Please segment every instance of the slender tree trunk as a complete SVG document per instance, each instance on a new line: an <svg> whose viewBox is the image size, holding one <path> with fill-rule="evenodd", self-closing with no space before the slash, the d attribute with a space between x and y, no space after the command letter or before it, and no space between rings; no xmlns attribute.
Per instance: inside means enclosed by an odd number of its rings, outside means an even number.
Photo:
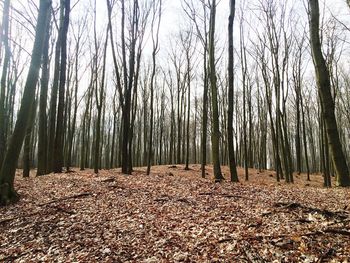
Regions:
<svg viewBox="0 0 350 263"><path fill-rule="evenodd" d="M298 86L298 90L296 92L296 130L295 141L296 159L296 165L297 173L300 174L301 172L301 149L300 122L300 98L299 93L300 89Z"/></svg>
<svg viewBox="0 0 350 263"><path fill-rule="evenodd" d="M243 105L243 110L242 108L243 114L243 144L244 162L245 180L248 181L249 177L248 167L249 163L247 136L247 128L246 107L247 97L246 95L247 89L250 84L249 79L247 80L248 75L247 72L246 46L245 44L244 37L243 22L241 22L240 27L240 51L241 57L242 77L243 99L242 97Z"/></svg>
<svg viewBox="0 0 350 263"><path fill-rule="evenodd" d="M170 135L169 142L170 140L169 155L169 161L168 159L169 164L173 164L174 162L174 156L175 134L174 129L175 131L175 118L174 101L174 97L172 87L172 83L171 83L169 88L170 90L171 108L170 127Z"/></svg>
<svg viewBox="0 0 350 263"><path fill-rule="evenodd" d="M201 140L201 172L202 178L205 178L205 170L207 155L207 140L208 110L207 112L208 104L208 80L207 59L207 44L205 41L204 53L204 57L203 61L204 67L203 92L203 96L202 117L202 124L201 131L202 129Z"/></svg>
<svg viewBox="0 0 350 263"><path fill-rule="evenodd" d="M55 53L54 70L53 81L51 89L50 108L49 112L50 112L49 124L48 139L48 153L47 151L48 157L48 163L47 172L52 172L53 170L54 157L55 137L57 114L57 98L59 86L60 74L60 70L61 48L61 40L63 32L63 24L64 10L63 5L60 11L60 24L59 26L55 49Z"/></svg>
<svg viewBox="0 0 350 263"><path fill-rule="evenodd" d="M190 100L191 82L191 69L190 62L189 49L187 52L187 87L188 91L187 104L187 118L186 137L186 159L185 170L189 170L189 158L190 151L189 153L190 143Z"/></svg>
<svg viewBox="0 0 350 263"><path fill-rule="evenodd" d="M58 173L62 172L63 162L64 158L63 154L64 142L64 108L65 102L64 102L66 79L67 53L67 36L69 24L70 8L70 0L61 0L61 8L64 8L64 13L63 30L61 38L61 58L59 84L59 94L57 114L56 130L55 135L54 147L54 151L53 156L54 156L53 165L53 172Z"/></svg>
<svg viewBox="0 0 350 263"><path fill-rule="evenodd" d="M198 104L198 99L199 98L195 97L195 112L193 124L193 163L196 164L197 164L197 122Z"/></svg>
<svg viewBox="0 0 350 263"><path fill-rule="evenodd" d="M152 60L152 71L151 75L150 92L150 121L149 142L148 154L147 167L147 175L151 174L150 173L151 167L151 163L153 156L153 99L154 101L153 96L155 85L156 63L156 56L159 50L159 33L161 18L162 4L162 0L159 0L158 13L158 17L156 15L156 6L154 6L154 11L152 24L152 41L153 45ZM156 31L156 32L153 31L154 29L155 24L154 24L157 18L158 18L157 24Z"/></svg>
<svg viewBox="0 0 350 263"><path fill-rule="evenodd" d="M110 159L110 168L114 168L115 166L115 160L114 162L115 156L115 143L116 137L115 139L116 133L117 118L117 114L115 110L116 109L112 109L114 110L113 115L113 123L111 144ZM117 106L113 105L114 108ZM115 98L114 101L113 103L115 103Z"/></svg>
<svg viewBox="0 0 350 263"><path fill-rule="evenodd" d="M180 72L177 72L177 136L176 159L176 163L181 163L181 126L182 128L181 122L182 124L181 119L182 115L180 111L180 107L181 97L180 98L181 92L181 79ZM175 69L178 71L180 70Z"/></svg>
<svg viewBox="0 0 350 263"><path fill-rule="evenodd" d="M68 152L66 168L67 171L71 171L70 170L72 163L73 142L75 134L76 126L76 121L78 106L78 98L79 78L78 76L79 72L79 60L80 40L80 36L78 36L78 37L75 49L75 63L74 74L75 78L74 95L74 105L73 118L71 126L71 129L69 130L68 139Z"/></svg>
<svg viewBox="0 0 350 263"><path fill-rule="evenodd" d="M228 26L228 38L229 42L228 59L228 78L229 82L228 93L228 109L227 116L228 114L227 121L228 119L227 128L227 132L229 165L231 178L231 182L239 182L238 178L236 164L234 148L233 137L233 119L234 97L234 75L233 46L233 26L235 11L235 0L230 0L230 12Z"/></svg>
<svg viewBox="0 0 350 263"><path fill-rule="evenodd" d="M301 110L301 118L302 122L303 136L303 141L304 149L305 161L307 176L307 180L310 181L310 172L308 156L307 138L306 129L305 116L303 102L302 96L300 102Z"/></svg>
<svg viewBox="0 0 350 263"><path fill-rule="evenodd" d="M121 24L121 30L122 52L122 56L123 60L122 65L123 70L124 90L125 90L124 95L124 103L122 106L122 139L123 137L122 143L122 147L121 151L122 157L122 173L126 174L130 174L129 167L129 148L128 150L129 142L130 119L131 101L131 90L129 93L128 86L127 75L126 54L125 31L125 1L123 0L121 2L122 7ZM128 76L131 78L133 76Z"/></svg>
<svg viewBox="0 0 350 263"><path fill-rule="evenodd" d="M219 182L223 180L224 178L221 172L220 157L219 141L220 141L219 119L217 87L217 79L215 65L215 31L216 6L216 0L212 0L211 5L210 21L209 40L209 63L210 75L209 73L210 79L211 96L212 108L212 133L211 137L212 141L212 155L214 170L214 174L215 180Z"/></svg>
<svg viewBox="0 0 350 263"><path fill-rule="evenodd" d="M102 108L104 101L103 99L104 95L105 82L106 70L107 48L108 42L108 36L109 28L107 28L105 44L104 45L103 52L102 73L100 87L99 89L97 84L95 88L97 90L95 91L97 110L96 131L95 147L94 164L94 173L96 173L97 174L101 164L100 159L101 158L100 153L101 128L101 122ZM97 47L96 45L96 57L97 55Z"/></svg>
<svg viewBox="0 0 350 263"><path fill-rule="evenodd" d="M36 112L37 104L34 100L33 104L29 117L29 122L27 126L23 149L23 177L29 177L30 175L30 170L32 166L32 162L33 158L31 156L31 151L33 147L32 142L34 130L34 124Z"/></svg>
<svg viewBox="0 0 350 263"><path fill-rule="evenodd" d="M48 158L47 151L48 144L47 129L48 129L47 122L47 115L46 111L47 105L47 98L49 78L49 55L48 53L49 49L50 31L50 26L51 12L49 12L49 16L46 31L45 29L46 34L44 42L42 64L42 70L40 87L39 116L39 123L38 146L38 159L37 176L43 175L48 172L48 161L47 156Z"/></svg>
<svg viewBox="0 0 350 263"><path fill-rule="evenodd" d="M9 20L10 0L5 0L4 3L3 8L2 27L1 38L5 51L5 56L3 61L3 65L0 83L0 170L3 162L6 149L6 135L5 137L6 129L6 116L5 111L6 113L5 103L6 89L9 61L10 63L10 48L8 38L9 40Z"/></svg>

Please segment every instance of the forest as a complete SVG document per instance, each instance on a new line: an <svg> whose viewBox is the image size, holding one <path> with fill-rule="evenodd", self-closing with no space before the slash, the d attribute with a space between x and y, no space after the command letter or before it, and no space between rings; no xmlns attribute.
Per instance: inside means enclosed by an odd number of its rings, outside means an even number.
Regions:
<svg viewBox="0 0 350 263"><path fill-rule="evenodd" d="M100 0L1 0L0 87L0 262L72 262L347 262L350 258L350 70L350 0Z"/></svg>

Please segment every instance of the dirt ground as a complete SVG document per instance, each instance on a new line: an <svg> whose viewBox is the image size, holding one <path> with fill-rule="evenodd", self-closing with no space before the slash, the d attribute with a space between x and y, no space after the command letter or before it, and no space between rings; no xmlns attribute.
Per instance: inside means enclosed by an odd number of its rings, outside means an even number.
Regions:
<svg viewBox="0 0 350 263"><path fill-rule="evenodd" d="M322 187L323 180L320 175L311 175L311 182L306 181L306 175L295 175L295 184L277 183L274 171L263 171L249 170L249 181L245 183L242 169L238 169L240 179L240 183L233 184L227 180L221 183L215 183L211 177L213 167L207 166L207 178L201 179L200 165L191 165L189 171L185 171L183 165L152 167L152 175L146 176L144 168L136 168L132 175L124 175L118 170L101 170L97 176L90 170L36 177L22 178L19 170L16 179L16 187L22 199L14 205L0 208L0 262L348 262L350 258L350 189L338 188L326 189ZM223 173L229 179L228 167L223 167Z"/></svg>

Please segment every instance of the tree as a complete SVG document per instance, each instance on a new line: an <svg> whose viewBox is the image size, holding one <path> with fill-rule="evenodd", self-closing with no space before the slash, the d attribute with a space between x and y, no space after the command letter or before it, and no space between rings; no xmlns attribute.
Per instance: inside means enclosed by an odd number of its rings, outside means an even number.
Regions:
<svg viewBox="0 0 350 263"><path fill-rule="evenodd" d="M331 93L331 88L330 77L326 63L322 53L319 29L319 5L318 0L309 0L309 11L308 9L310 33L310 40L312 55L316 76L316 80L321 101L321 109L325 124L328 143L336 175L337 185L340 186L350 186L350 178L349 171L340 140L335 114L335 107L334 100Z"/></svg>
<svg viewBox="0 0 350 263"><path fill-rule="evenodd" d="M185 75L187 90L187 113L186 134L186 149L185 166L185 170L189 170L189 161L190 133L190 118L191 106L190 108L191 102L191 91L192 69L192 57L193 51L192 47L193 43L192 44L193 38L193 29L192 27L185 31L184 33L180 32L180 37L184 51L186 60L186 71L184 75Z"/></svg>
<svg viewBox="0 0 350 263"><path fill-rule="evenodd" d="M46 112L47 104L47 98L49 78L49 48L50 32L50 28L51 12L49 12L49 16L46 31L45 29L46 34L44 42L42 63L41 78L40 87L39 110L39 118L38 153L38 157L37 174L38 176L46 174L48 171L48 157L47 153L48 149L48 140L47 131L48 127L47 122L47 116Z"/></svg>
<svg viewBox="0 0 350 263"><path fill-rule="evenodd" d="M102 75L100 85L98 83L95 83L95 96L97 109L96 132L95 144L94 165L94 172L97 174L100 167L100 151L101 127L101 123L102 107L104 103L105 78L106 72L106 61L107 53L108 39L109 27L107 27L106 37L103 49L102 73ZM94 24L95 44L95 52L96 50L95 58L96 62L95 67L95 74L98 74L97 62L98 50L96 36L96 20ZM97 82L97 76L95 76L96 82ZM100 87L97 86L99 85Z"/></svg>
<svg viewBox="0 0 350 263"><path fill-rule="evenodd" d="M57 117L55 137L54 146L53 157L54 155L53 164L53 171L57 173L63 172L62 171L64 156L63 157L64 136L64 108L65 104L64 100L65 92L66 79L67 55L67 35L69 26L70 6L70 0L61 0L61 9L65 10L61 18L63 21L62 34L60 39L61 43L60 46L61 50L60 55L61 55L60 60L59 86L58 93L59 93L57 113Z"/></svg>
<svg viewBox="0 0 350 263"><path fill-rule="evenodd" d="M247 113L246 106L247 98L248 96L246 95L249 84L250 86L249 79L247 61L247 54L245 41L243 33L244 33L243 24L243 19L241 19L240 24L240 49L242 78L242 84L243 92L242 97L243 105L242 109L243 113L243 128L243 144L244 162L243 162L245 174L245 180L248 181L249 177L248 169L249 163L248 165L249 159L248 153L247 124L247 116L246 118ZM243 18L243 13L242 16Z"/></svg>
<svg viewBox="0 0 350 263"><path fill-rule="evenodd" d="M227 132L229 161L229 165L231 177L231 182L238 182L236 164L233 141L233 110L234 104L233 106L234 96L234 82L233 69L234 65L233 60L233 26L235 11L235 0L230 0L230 12L228 26L228 39L229 43L228 58L228 79L229 83L228 92L228 101Z"/></svg>
<svg viewBox="0 0 350 263"><path fill-rule="evenodd" d="M223 180L224 178L221 172L220 161L220 152L219 145L220 135L219 124L218 97L216 69L215 62L215 29L216 7L216 0L212 0L211 4L210 17L209 42L209 76L211 93L212 113L212 132L211 136L212 144L212 157L214 169L214 174L215 180L219 182Z"/></svg>
<svg viewBox="0 0 350 263"><path fill-rule="evenodd" d="M26 129L26 133L24 141L23 150L23 177L29 177L30 175L30 170L33 162L31 152L33 147L32 143L34 136L32 136L34 132L35 121L35 117L37 109L37 98L33 103L33 104L30 115L29 116L29 122Z"/></svg>
<svg viewBox="0 0 350 263"><path fill-rule="evenodd" d="M161 19L162 5L162 0L158 0L160 1L156 3L158 4L153 5L153 9L152 30L152 42L153 46L152 57L152 68L150 84L150 124L148 152L147 166L147 170L146 172L148 176L150 173L151 165L151 161L153 158L153 142L152 144L153 138L153 101L154 101L153 97L155 86L156 63L156 56L159 51L159 32Z"/></svg>
<svg viewBox="0 0 350 263"><path fill-rule="evenodd" d="M78 104L78 100L79 76L79 71L80 65L79 60L81 53L84 40L82 37L87 28L86 29L87 21L87 17L86 14L83 18L78 21L77 26L77 31L76 33L73 26L73 36L75 41L74 68L74 95L73 116L71 122L70 128L68 130L67 142L68 144L67 149L68 147L67 153L66 170L69 171L72 164L73 143L76 131L76 126L78 106L82 100L80 100Z"/></svg>
<svg viewBox="0 0 350 263"><path fill-rule="evenodd" d="M112 27L112 14L114 1L107 0L108 24L110 35L111 48L116 81L116 89L118 90L120 105L122 113L121 141L120 148L122 172L125 174L131 174L132 170L132 136L133 131L132 126L133 116L131 116L133 112L132 101L134 89L138 86L133 84L139 80L137 80L138 74L137 75L138 60L141 53L136 50L138 42L140 49L142 46L142 40L145 33L144 30L144 25L147 20L149 9L146 5L143 16L141 16L141 8L138 0L130 1L130 6L126 8L125 4L125 0L121 0L121 43L117 45L114 43L114 39ZM121 47L121 61L119 64L118 60L117 47ZM126 18L129 18L129 24L126 26ZM126 28L129 35L126 35ZM130 14L126 13L128 10Z"/></svg>
<svg viewBox="0 0 350 263"><path fill-rule="evenodd" d="M14 130L5 155L3 165L0 171L0 204L5 205L17 201L19 197L14 188L14 182L16 167L20 152L24 139L29 121L29 116L34 103L35 96L35 92L39 76L39 71L42 57L46 27L48 20L48 16L51 4L51 0L40 0L40 4L35 33L35 37L30 66L25 84L23 95L20 108Z"/></svg>
<svg viewBox="0 0 350 263"><path fill-rule="evenodd" d="M2 71L0 83L0 169L3 162L5 152L6 148L6 139L5 132L6 134L5 115L5 106L6 88L8 72L8 69L10 61L10 52L11 54L9 43L9 20L10 0L4 0L3 13L1 30L0 35L1 33L1 41L3 45L5 50L5 54L4 58Z"/></svg>
<svg viewBox="0 0 350 263"><path fill-rule="evenodd" d="M202 107L201 130L201 141L200 145L201 159L201 175L204 179L206 174L205 168L207 161L207 155L208 119L208 94L209 90L208 75L208 35L209 35L207 23L208 23L208 10L208 6L206 1L200 1L203 12L201 17L198 11L199 8L194 5L192 1L184 0L185 8L183 8L187 16L191 19L195 26L197 36L202 44L203 48L203 94ZM198 21L203 21L202 28Z"/></svg>

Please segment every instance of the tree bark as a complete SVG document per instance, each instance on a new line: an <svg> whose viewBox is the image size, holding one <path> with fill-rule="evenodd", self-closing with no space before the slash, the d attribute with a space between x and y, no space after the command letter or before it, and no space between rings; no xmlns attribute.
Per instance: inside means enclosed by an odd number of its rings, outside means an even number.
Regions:
<svg viewBox="0 0 350 263"><path fill-rule="evenodd" d="M40 0L39 12L37 21L35 37L31 61L27 77L20 108L17 118L16 124L4 159L4 164L0 171L0 205L5 205L17 201L19 197L14 188L14 182L16 167L20 152L24 139L27 126L29 122L29 115L31 111L35 97L35 92L39 76L39 70L40 68L44 42L46 25L48 21L48 15L51 1L47 0Z"/></svg>
<svg viewBox="0 0 350 263"><path fill-rule="evenodd" d="M29 122L27 126L26 131L23 149L23 177L29 177L30 175L30 170L32 165L32 161L33 159L31 155L32 149L33 147L32 142L34 139L32 135L33 135L34 131L34 126L36 111L37 106L37 102L35 101L34 100L32 107L29 118Z"/></svg>
<svg viewBox="0 0 350 263"><path fill-rule="evenodd" d="M61 58L59 84L59 94L57 114L56 130L55 135L54 147L54 151L53 156L54 156L53 165L53 172L58 173L62 172L63 163L64 155L63 157L64 137L64 104L65 104L64 100L65 92L66 76L67 54L67 36L69 24L70 8L70 0L61 0L61 8L64 8L63 27L63 31L61 37L61 46L60 44L61 52Z"/></svg>
<svg viewBox="0 0 350 263"><path fill-rule="evenodd" d="M10 0L6 0L3 7L2 28L1 36L3 47L4 45L5 53L0 83L0 169L3 162L4 156L6 149L6 135L5 137L6 131L6 110L5 105L6 89L7 83L8 69L10 61L10 56L9 35L9 18Z"/></svg>
<svg viewBox="0 0 350 263"><path fill-rule="evenodd" d="M215 64L215 29L216 7L216 0L212 0L211 5L210 21L209 40L209 65L210 75L209 73L210 79L211 96L212 108L212 133L211 137L212 143L212 156L214 169L214 173L215 181L221 182L224 178L221 172L220 160L220 156L219 141L220 141L219 118L217 87L217 80Z"/></svg>
<svg viewBox="0 0 350 263"><path fill-rule="evenodd" d="M151 174L150 173L151 167L151 163L153 156L153 142L152 144L153 138L153 96L155 85L156 63L156 56L159 50L159 33L161 18L162 4L162 0L159 0L158 20L157 23L156 31L154 34L154 24L157 18L156 15L156 6L154 6L154 11L152 25L152 41L153 45L152 58L152 68L150 88L150 124L148 152L147 167L147 175Z"/></svg>
<svg viewBox="0 0 350 263"><path fill-rule="evenodd" d="M47 105L47 98L49 78L49 56L48 52L49 48L50 32L50 26L51 12L47 15L49 16L45 33L46 34L44 42L42 63L42 67L40 88L39 111L39 118L38 153L38 159L37 176L43 175L48 172L48 160L47 149L48 145L47 128L48 130L47 121L47 115L46 111Z"/></svg>
<svg viewBox="0 0 350 263"><path fill-rule="evenodd" d="M233 52L233 26L235 11L235 0L230 0L230 12L228 26L228 39L229 43L228 52L228 78L229 82L228 93L228 101L227 134L228 152L230 173L232 182L239 182L238 178L236 164L234 149L233 136L233 124L234 92L234 77L233 73L234 69Z"/></svg>
<svg viewBox="0 0 350 263"><path fill-rule="evenodd" d="M207 41L205 41L204 52L204 65L203 69L204 68L203 91L203 97L202 118L202 124L201 131L202 129L201 140L201 172L202 178L205 178L205 170L207 155L207 136L208 114L208 110L207 112L208 104L208 78L207 57Z"/></svg>
<svg viewBox="0 0 350 263"><path fill-rule="evenodd" d="M97 174L100 167L100 150L101 125L101 121L102 107L104 102L103 97L104 99L105 80L106 66L106 60L107 52L108 38L109 28L107 28L106 37L105 44L104 42L102 69L102 74L100 86L98 91L98 84L96 84L95 91L96 102L97 108L96 132L95 146L94 161L94 173L96 173ZM96 53L95 55L97 56L98 49L96 45ZM96 65L96 74L98 74L97 69L97 62Z"/></svg>
<svg viewBox="0 0 350 263"><path fill-rule="evenodd" d="M316 75L316 79L321 100L322 107L322 113L325 123L328 142L328 147L329 147L336 175L337 185L340 186L350 186L350 180L349 171L340 140L335 115L335 105L332 97L331 90L329 73L322 53L319 31L319 5L318 0L309 0L309 15L310 39L312 54Z"/></svg>

